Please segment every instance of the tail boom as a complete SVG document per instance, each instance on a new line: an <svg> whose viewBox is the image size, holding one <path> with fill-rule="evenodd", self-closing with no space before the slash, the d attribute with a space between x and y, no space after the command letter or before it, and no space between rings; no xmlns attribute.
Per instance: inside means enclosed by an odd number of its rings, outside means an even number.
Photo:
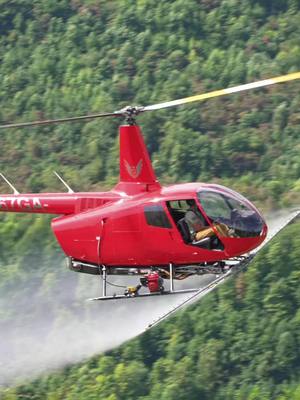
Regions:
<svg viewBox="0 0 300 400"><path fill-rule="evenodd" d="M76 204L77 196L71 195L64 193L55 193L51 194L29 194L7 195L0 195L0 212L13 212L30 213L53 214L59 215L60 214L71 214L75 212L75 208Z"/></svg>
<svg viewBox="0 0 300 400"><path fill-rule="evenodd" d="M117 201L122 198L119 193L111 191L107 192L87 192L65 193L49 193L29 194L7 195L0 195L0 212L34 213L42 214L65 215L77 214L87 210L97 208L109 203Z"/></svg>

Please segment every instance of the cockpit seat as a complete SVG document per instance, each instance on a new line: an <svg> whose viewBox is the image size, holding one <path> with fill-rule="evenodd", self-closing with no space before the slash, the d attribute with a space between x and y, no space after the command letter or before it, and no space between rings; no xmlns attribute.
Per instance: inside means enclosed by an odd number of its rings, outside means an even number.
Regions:
<svg viewBox="0 0 300 400"><path fill-rule="evenodd" d="M186 244L190 244L207 248L209 248L209 246L211 239L210 237L204 238L200 240L196 241L197 240L193 240L189 227L185 219L183 218L177 222L177 226L183 238L183 239Z"/></svg>
<svg viewBox="0 0 300 400"><path fill-rule="evenodd" d="M177 222L177 226L182 236L184 241L186 244L190 244L192 241L192 239L190 231L187 223L184 218L182 218Z"/></svg>

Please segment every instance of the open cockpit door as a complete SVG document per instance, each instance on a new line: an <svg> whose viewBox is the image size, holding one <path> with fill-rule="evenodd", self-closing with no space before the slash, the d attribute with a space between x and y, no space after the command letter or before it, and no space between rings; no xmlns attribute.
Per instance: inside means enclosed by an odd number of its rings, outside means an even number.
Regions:
<svg viewBox="0 0 300 400"><path fill-rule="evenodd" d="M214 229L209 220L205 216L194 199L182 199L178 200L173 200L167 201L167 206L170 214L185 244L200 247L209 250L223 250L224 246L218 237L218 231Z"/></svg>

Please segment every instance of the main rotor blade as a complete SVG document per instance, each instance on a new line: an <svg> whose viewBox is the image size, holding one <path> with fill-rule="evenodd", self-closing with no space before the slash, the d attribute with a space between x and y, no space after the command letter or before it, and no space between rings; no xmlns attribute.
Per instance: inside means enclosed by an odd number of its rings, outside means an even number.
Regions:
<svg viewBox="0 0 300 400"><path fill-rule="evenodd" d="M297 79L300 79L300 72L284 75L273 78L250 83L219 90L209 92L202 94L162 103L146 106L142 109L145 111L157 110L193 102L221 96L228 94L239 92L280 83L290 81Z"/></svg>
<svg viewBox="0 0 300 400"><path fill-rule="evenodd" d="M0 125L0 129L9 128L14 128L25 127L41 125L46 125L64 122L71 122L84 120L97 118L113 116L122 116L123 114L116 112L112 112L114 113L103 113L87 115L75 117L72 117L56 119L45 120L29 122L10 124Z"/></svg>
<svg viewBox="0 0 300 400"><path fill-rule="evenodd" d="M45 125L66 122L73 122L104 117L109 117L113 116L118 117L129 117L129 118L145 111L157 110L185 104L193 102L221 96L228 94L240 92L284 82L300 79L300 72L296 72L280 76L273 78L236 86L228 88L209 92L202 94L184 98L167 102L160 103L143 107L125 107L124 109L110 113L105 113L93 114L75 117L71 117L56 119L19 123L0 125L0 129L9 128L14 128Z"/></svg>

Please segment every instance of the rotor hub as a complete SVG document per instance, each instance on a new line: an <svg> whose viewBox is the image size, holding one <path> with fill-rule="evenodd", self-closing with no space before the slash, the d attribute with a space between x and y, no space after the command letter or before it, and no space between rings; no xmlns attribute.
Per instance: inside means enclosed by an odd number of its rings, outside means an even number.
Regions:
<svg viewBox="0 0 300 400"><path fill-rule="evenodd" d="M144 108L145 107L139 106L127 106L122 109L118 111L116 111L116 114L120 114L122 115L126 118L126 122L130 125L135 125L135 120L136 116L143 112Z"/></svg>

